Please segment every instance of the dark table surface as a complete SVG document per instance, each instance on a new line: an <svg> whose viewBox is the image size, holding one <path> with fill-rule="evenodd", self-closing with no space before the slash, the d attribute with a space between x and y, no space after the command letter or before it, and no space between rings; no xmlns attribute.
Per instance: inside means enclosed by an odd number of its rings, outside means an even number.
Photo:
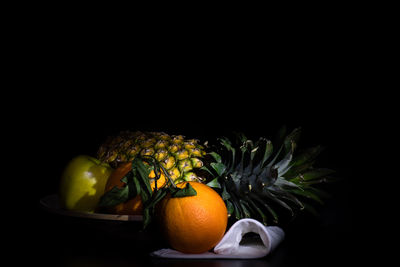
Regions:
<svg viewBox="0 0 400 267"><path fill-rule="evenodd" d="M141 224L137 222L121 222L75 218L54 214L42 209L38 206L34 216L34 222L27 225L31 238L26 239L29 243L23 242L23 248L28 248L32 253L28 259L43 266L193 266L272 266L335 266L355 262L354 253L356 249L352 233L351 216L345 202L338 202L339 197L332 203L328 202L320 218L310 218L306 216L300 216L295 222L284 228L286 236L283 242L272 253L261 259L241 260L188 260L160 259L149 257L150 252L167 246L154 229L144 233L140 230Z"/></svg>

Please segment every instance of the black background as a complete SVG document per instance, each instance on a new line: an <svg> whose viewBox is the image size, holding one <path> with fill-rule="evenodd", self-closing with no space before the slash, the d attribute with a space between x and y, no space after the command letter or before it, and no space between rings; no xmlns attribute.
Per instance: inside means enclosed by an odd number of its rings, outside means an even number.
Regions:
<svg viewBox="0 0 400 267"><path fill-rule="evenodd" d="M141 265L202 264L251 266L309 266L318 265L331 266L357 260L355 253L359 246L358 237L355 233L359 226L356 220L357 198L361 193L359 184L374 180L373 176L361 174L367 149L380 124L375 122L381 94L370 90L383 80L374 70L376 55L367 54L369 47L365 45L363 32L354 26L333 25L329 23L313 27L292 25L289 32L268 40L246 29L240 29L240 39L236 32L197 33L183 35L180 31L161 34L156 38L146 31L128 37L114 28L83 27L66 23L51 24L45 21L28 26L21 42L16 42L16 48L22 56L12 65L21 68L24 74L16 77L11 94L19 111L16 119L10 120L11 135L17 138L20 146L15 157L29 154L29 160L17 164L15 169L24 173L24 192L19 213L23 217L21 234L14 242L22 251L29 251L40 244L39 252L31 253L36 261L52 265L85 264L104 265ZM290 129L301 126L303 131L300 147L322 145L327 148L320 156L317 166L336 169L342 181L327 187L332 196L318 209L322 215L317 219L303 214L290 226L286 228L286 239L273 255L257 261L180 262L151 260L148 255L155 244L142 243L121 237L120 231L130 233L136 230L119 225L99 224L54 216L41 210L38 202L44 196L56 193L61 172L71 158L80 154L95 155L97 148L106 137L122 130L148 130L179 134L205 141L238 130L251 137L272 136L284 123ZM32 88L21 93L18 88Z"/></svg>

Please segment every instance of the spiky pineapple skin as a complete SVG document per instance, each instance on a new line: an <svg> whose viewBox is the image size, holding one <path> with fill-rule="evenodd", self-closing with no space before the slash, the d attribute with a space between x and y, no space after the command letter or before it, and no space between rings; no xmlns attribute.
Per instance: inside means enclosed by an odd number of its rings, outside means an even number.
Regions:
<svg viewBox="0 0 400 267"><path fill-rule="evenodd" d="M101 161L108 163L115 168L121 163L131 161L137 156L148 157L152 157L164 167L176 184L182 181L198 181L202 178L196 175L196 170L200 169L203 165L202 159L206 154L204 146L200 145L198 139L187 139L182 135L171 135L161 132L122 131L117 135L108 138L99 148L97 156Z"/></svg>

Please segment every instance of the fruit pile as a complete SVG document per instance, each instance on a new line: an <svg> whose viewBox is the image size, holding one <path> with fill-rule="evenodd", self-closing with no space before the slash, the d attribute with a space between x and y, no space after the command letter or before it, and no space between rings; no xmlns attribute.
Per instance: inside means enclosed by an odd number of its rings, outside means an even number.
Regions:
<svg viewBox="0 0 400 267"><path fill-rule="evenodd" d="M212 249L224 235L228 220L237 220L243 218L254 218L266 224L280 224L280 213L290 218L303 209L315 213L308 200L320 202L325 193L316 187L317 184L334 180L329 176L335 172L329 169L313 167L316 158L322 149L318 146L297 152L297 144L301 131L299 127L288 134L284 126L279 132L273 144L269 139L263 137L254 142L242 134L237 134L232 140L224 137L218 139L213 143L200 144L200 140L188 139L181 135L170 135L158 132L123 132L106 140L99 148L96 158L88 156L77 156L66 167L60 183L60 198L62 206L66 209L84 212L105 212L115 214L143 215L144 227L153 222L158 223L171 246L184 253L201 253Z"/></svg>

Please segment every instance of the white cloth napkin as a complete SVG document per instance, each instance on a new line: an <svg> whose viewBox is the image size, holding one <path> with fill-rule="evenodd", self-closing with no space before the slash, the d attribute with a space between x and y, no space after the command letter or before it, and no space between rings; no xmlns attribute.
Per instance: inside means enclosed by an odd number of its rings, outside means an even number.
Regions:
<svg viewBox="0 0 400 267"><path fill-rule="evenodd" d="M284 231L280 228L276 226L265 226L256 220L252 219L241 219L231 226L231 227L225 234L221 241L214 247L214 252L207 252L200 254L187 254L171 249L160 249L149 254L154 257L167 258L205 259L220 258L230 258L243 259L260 258L265 256L271 252L284 238ZM250 238L243 238L244 235L250 232L258 234L260 238L248 237Z"/></svg>

